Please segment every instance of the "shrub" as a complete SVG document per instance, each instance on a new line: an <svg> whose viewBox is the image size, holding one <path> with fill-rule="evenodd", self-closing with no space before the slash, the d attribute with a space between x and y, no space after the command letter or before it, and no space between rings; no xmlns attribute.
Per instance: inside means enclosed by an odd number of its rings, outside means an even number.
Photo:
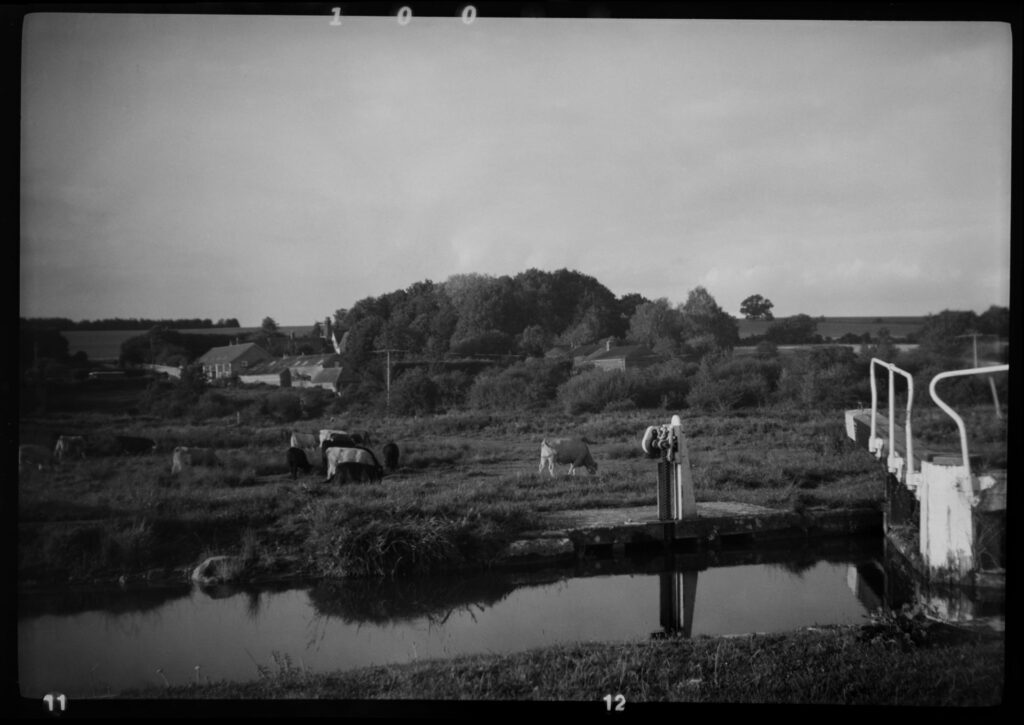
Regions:
<svg viewBox="0 0 1024 725"><path fill-rule="evenodd" d="M265 398L263 406L264 412L279 421L286 422L294 421L300 418L302 414L302 407L300 401L299 396L293 393L280 391L272 393Z"/></svg>
<svg viewBox="0 0 1024 725"><path fill-rule="evenodd" d="M806 407L829 409L857 406L860 402L870 399L870 382L865 364L847 347L824 347L799 354L787 360L777 388L777 396L780 401L793 403Z"/></svg>
<svg viewBox="0 0 1024 725"><path fill-rule="evenodd" d="M299 399L302 412L305 418L317 418L322 416L334 397L332 394L325 390L317 388L308 388L301 391Z"/></svg>
<svg viewBox="0 0 1024 725"><path fill-rule="evenodd" d="M420 415L433 413L439 401L440 393L438 386L428 375L425 371L417 368L404 373L391 385L390 400L390 408L392 412L403 415Z"/></svg>
<svg viewBox="0 0 1024 725"><path fill-rule="evenodd" d="M772 360L745 358L734 359L726 356L705 358L702 362L686 400L689 406L699 410L718 412L746 407L757 407L766 404L782 373L779 363Z"/></svg>
<svg viewBox="0 0 1024 725"><path fill-rule="evenodd" d="M192 418L197 421L226 416L234 413L234 407L228 399L223 394L210 390L208 390L201 396L196 404L191 410Z"/></svg>
<svg viewBox="0 0 1024 725"><path fill-rule="evenodd" d="M559 385L568 379L570 367L568 362L531 358L502 370L481 373L469 389L468 402L471 407L482 409L535 409L547 406L556 396Z"/></svg>
<svg viewBox="0 0 1024 725"><path fill-rule="evenodd" d="M610 403L631 399L631 395L636 389L632 379L636 377L620 371L610 372L596 370L574 376L558 389L558 401L565 411L571 415L599 412Z"/></svg>

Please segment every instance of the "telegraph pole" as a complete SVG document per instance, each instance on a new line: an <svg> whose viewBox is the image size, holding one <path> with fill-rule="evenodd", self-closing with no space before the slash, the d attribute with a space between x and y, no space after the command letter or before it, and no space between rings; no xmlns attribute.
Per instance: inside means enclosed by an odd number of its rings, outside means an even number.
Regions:
<svg viewBox="0 0 1024 725"><path fill-rule="evenodd" d="M973 367L978 368L978 356L977 339L979 336L983 337L988 336L983 334L975 332L957 336L958 339L967 338L972 338L973 344ZM995 408L996 417L1002 420L1002 416L995 383L993 377L989 374L988 378Z"/></svg>
<svg viewBox="0 0 1024 725"><path fill-rule="evenodd" d="M403 349L387 348L386 349L376 350L372 352L379 354L383 353L387 355L386 362L386 406L389 410L390 406L391 354L393 352L403 352L408 351Z"/></svg>

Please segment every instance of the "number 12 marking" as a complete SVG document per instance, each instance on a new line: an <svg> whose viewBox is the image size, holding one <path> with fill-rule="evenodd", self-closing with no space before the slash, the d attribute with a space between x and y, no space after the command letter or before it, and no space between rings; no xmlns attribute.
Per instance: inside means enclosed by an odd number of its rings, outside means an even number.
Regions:
<svg viewBox="0 0 1024 725"><path fill-rule="evenodd" d="M601 698L605 700L608 711L613 711L612 703L615 703L614 711L619 712L624 711L626 700L623 694L617 694L613 696L609 694Z"/></svg>

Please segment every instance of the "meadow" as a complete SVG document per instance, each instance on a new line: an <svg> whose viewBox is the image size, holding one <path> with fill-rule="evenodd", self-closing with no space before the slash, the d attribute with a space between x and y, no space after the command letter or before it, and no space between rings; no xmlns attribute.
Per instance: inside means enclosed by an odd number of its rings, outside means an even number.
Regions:
<svg viewBox="0 0 1024 725"><path fill-rule="evenodd" d="M240 422L232 417L192 424L97 413L70 413L54 418L22 420L22 439L40 439L57 431L86 433L96 450L115 434L141 435L159 441L159 452L140 456L93 455L50 470L23 470L19 483L19 580L53 581L111 579L180 574L211 554L238 554L246 563L248 577L278 575L365 576L488 566L503 547L521 532L539 528L543 513L565 510L657 505L655 464L643 456L639 443L646 426L669 422L666 411L653 410L574 416L556 413L506 416L465 412L422 417L303 420L293 426ZM855 508L880 505L884 483L877 462L845 438L841 411L829 414L764 410L748 414L683 416L698 501L738 501L785 509L808 507ZM324 483L318 471L291 481L284 461L289 431L348 426L372 432L378 457L385 441L396 440L401 450L400 467L378 483ZM540 439L567 434L586 436L599 467L596 475L538 472ZM178 444L216 447L221 466L170 473L171 452Z"/></svg>

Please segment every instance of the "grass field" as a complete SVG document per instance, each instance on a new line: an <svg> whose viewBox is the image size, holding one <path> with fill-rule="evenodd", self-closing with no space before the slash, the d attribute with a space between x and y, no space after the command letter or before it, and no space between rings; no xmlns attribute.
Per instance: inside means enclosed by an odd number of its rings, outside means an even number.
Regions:
<svg viewBox="0 0 1024 725"><path fill-rule="evenodd" d="M157 439L161 451L147 456L95 456L51 470L22 472L19 482L19 570L21 579L114 578L160 567L186 567L213 553L245 554L255 573L279 570L285 560L309 574L375 575L392 571L394 562L379 551L405 552L402 566L416 571L482 565L519 532L536 527L543 512L573 509L657 505L654 463L642 457L639 441L647 425L667 422L664 411L577 417L555 414L530 418L465 413L422 418L304 422L298 429L345 426L369 429L376 437L376 453L387 439L397 440L402 452L400 468L378 484L324 484L316 473L291 482L285 466L287 426L236 425L232 418L197 426L95 413L22 421L22 439L41 441L59 431L83 433L95 442L120 433ZM882 479L875 460L845 440L842 413L817 416L766 411L753 415L685 417L698 501L741 501L779 508L817 506L840 508L877 505L882 497ZM547 436L571 433L587 437L600 468L596 475L538 475L540 439ZM170 474L171 452L175 445L215 446L222 465Z"/></svg>

